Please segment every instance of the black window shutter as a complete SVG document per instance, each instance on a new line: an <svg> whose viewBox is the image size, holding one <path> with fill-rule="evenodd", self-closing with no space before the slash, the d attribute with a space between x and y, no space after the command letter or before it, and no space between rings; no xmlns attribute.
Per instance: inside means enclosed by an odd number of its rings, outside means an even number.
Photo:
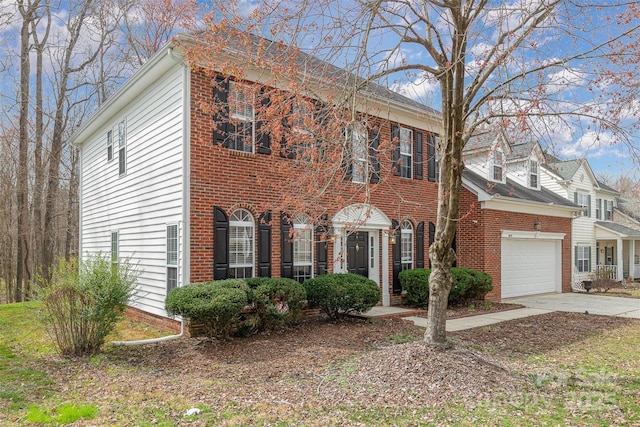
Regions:
<svg viewBox="0 0 640 427"><path fill-rule="evenodd" d="M424 262L424 227L425 223L423 221L417 224L416 231L416 268L424 268L425 263Z"/></svg>
<svg viewBox="0 0 640 427"><path fill-rule="evenodd" d="M224 210L216 206L214 209L214 280L220 280L228 278L228 266L229 268L228 255L229 223L228 218Z"/></svg>
<svg viewBox="0 0 640 427"><path fill-rule="evenodd" d="M400 134L400 128L396 125L391 125L391 133L392 141L394 145L392 156L392 167L394 175L400 176L400 167L399 163L400 159L400 140L399 142Z"/></svg>
<svg viewBox="0 0 640 427"><path fill-rule="evenodd" d="M258 226L258 277L271 277L271 221L271 212L267 211L260 215Z"/></svg>
<svg viewBox="0 0 640 427"><path fill-rule="evenodd" d="M435 142L435 136L432 134L427 134L427 153L428 175L428 180L432 182L436 182L436 160L435 149L436 151Z"/></svg>
<svg viewBox="0 0 640 427"><path fill-rule="evenodd" d="M286 278L293 278L293 242L290 234L292 226L289 217L286 213L282 212L281 213L281 277Z"/></svg>
<svg viewBox="0 0 640 427"><path fill-rule="evenodd" d="M414 179L423 179L423 133L415 130L414 135Z"/></svg>
<svg viewBox="0 0 640 427"><path fill-rule="evenodd" d="M214 96L214 106L217 111L213 116L214 125L213 134L213 143L216 144L226 145L229 122L229 107L228 103L229 81L226 81L222 76L216 76L214 88L213 92Z"/></svg>
<svg viewBox="0 0 640 427"><path fill-rule="evenodd" d="M326 237L327 229L323 226L318 226L316 229L316 245L315 249L316 263L316 267L315 276L327 274L328 264L328 244L326 240L327 236Z"/></svg>
<svg viewBox="0 0 640 427"><path fill-rule="evenodd" d="M258 120L256 123L256 149L257 153L264 154L271 154L271 139L270 134L267 129L266 121L262 120ZM269 107L271 103L269 96L265 95L264 91L261 91L260 101L261 103L259 110L260 115L265 115L266 111Z"/></svg>
<svg viewBox="0 0 640 427"><path fill-rule="evenodd" d="M428 235L429 241L429 246L430 248L433 244L435 240L435 225L433 222L429 222L429 237ZM429 268L431 268L431 261L429 258Z"/></svg>
<svg viewBox="0 0 640 427"><path fill-rule="evenodd" d="M396 242L393 247L392 255L393 255L393 294L400 294L402 291L402 287L399 278L399 274L402 268L401 263L401 248L399 232L399 224L397 220L393 219L391 227L393 232L397 234Z"/></svg>
<svg viewBox="0 0 640 427"><path fill-rule="evenodd" d="M380 161L378 155L378 150L380 143L380 134L379 130L375 130L371 129L369 135L370 142L369 155L371 167L370 183L380 183Z"/></svg>

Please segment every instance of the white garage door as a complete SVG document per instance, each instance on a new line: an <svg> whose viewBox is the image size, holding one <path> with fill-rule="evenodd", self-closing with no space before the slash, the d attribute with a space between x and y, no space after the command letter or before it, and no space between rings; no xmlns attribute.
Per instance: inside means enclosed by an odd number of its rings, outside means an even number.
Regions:
<svg viewBox="0 0 640 427"><path fill-rule="evenodd" d="M502 298L554 292L562 288L559 285L561 272L560 271L561 261L560 246L556 240L518 239L502 239L501 275L502 289L501 294Z"/></svg>

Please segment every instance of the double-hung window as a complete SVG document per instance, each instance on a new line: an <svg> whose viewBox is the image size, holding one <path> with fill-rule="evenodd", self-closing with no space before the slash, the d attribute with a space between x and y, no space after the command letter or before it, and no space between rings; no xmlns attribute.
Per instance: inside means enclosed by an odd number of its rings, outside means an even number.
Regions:
<svg viewBox="0 0 640 427"><path fill-rule="evenodd" d="M113 132L114 131L111 130L107 131L107 157L108 161L114 160L113 159Z"/></svg>
<svg viewBox="0 0 640 427"><path fill-rule="evenodd" d="M503 182L504 155L502 151L496 150L493 154L493 168L492 173L493 171L492 177L494 181L498 181Z"/></svg>
<svg viewBox="0 0 640 427"><path fill-rule="evenodd" d="M609 221L613 220L613 201L611 200L604 200L604 219Z"/></svg>
<svg viewBox="0 0 640 427"><path fill-rule="evenodd" d="M238 209L232 213L229 219L229 278L248 278L253 277L255 248L254 239L254 220L250 212L244 209Z"/></svg>
<svg viewBox="0 0 640 427"><path fill-rule="evenodd" d="M166 258L167 268L166 278L167 292L168 292L178 286L178 225L168 225L166 229L166 252L167 260Z"/></svg>
<svg viewBox="0 0 640 427"><path fill-rule="evenodd" d="M602 199L598 198L596 200L596 204L595 208L596 212L596 219L600 220L601 218L602 220Z"/></svg>
<svg viewBox="0 0 640 427"><path fill-rule="evenodd" d="M399 132L400 156L400 165L399 163L400 176L406 178L412 178L413 150L413 130L401 127Z"/></svg>
<svg viewBox="0 0 640 427"><path fill-rule="evenodd" d="M119 175L123 176L122 175L126 174L126 120L124 119L118 123L118 151L119 171Z"/></svg>
<svg viewBox="0 0 640 427"><path fill-rule="evenodd" d="M591 246L584 246L580 245L576 247L576 266L579 272L590 272Z"/></svg>
<svg viewBox="0 0 640 427"><path fill-rule="evenodd" d="M413 228L411 222L406 220L402 222L400 233L401 257L401 267L402 271L414 268L413 267Z"/></svg>
<svg viewBox="0 0 640 427"><path fill-rule="evenodd" d="M363 183L367 182L368 174L368 159L367 138L367 134L364 128L361 124L352 124L349 128L347 134L351 148L351 152L352 156L351 160L352 164L352 181L356 183Z"/></svg>
<svg viewBox="0 0 640 427"><path fill-rule="evenodd" d="M539 165L537 161L535 160L530 160L529 165L529 186L532 188L539 188Z"/></svg>
<svg viewBox="0 0 640 427"><path fill-rule="evenodd" d="M590 202L590 195L587 194L582 192L576 192L575 195L575 203L579 206L583 208L581 212L581 216L589 216Z"/></svg>
<svg viewBox="0 0 640 427"><path fill-rule="evenodd" d="M119 238L118 233L118 231L111 232L111 240L110 244L111 248L111 260L112 268L117 268L118 260L119 252L118 254L119 246Z"/></svg>
<svg viewBox="0 0 640 427"><path fill-rule="evenodd" d="M248 86L234 82L230 82L229 95L228 93L230 119L228 147L233 150L252 153L254 151L255 131L255 112L253 94Z"/></svg>
<svg viewBox="0 0 640 427"><path fill-rule="evenodd" d="M293 225L294 230L293 241L293 278L302 284L307 279L312 278L313 242L313 231L309 219L306 215L298 215Z"/></svg>

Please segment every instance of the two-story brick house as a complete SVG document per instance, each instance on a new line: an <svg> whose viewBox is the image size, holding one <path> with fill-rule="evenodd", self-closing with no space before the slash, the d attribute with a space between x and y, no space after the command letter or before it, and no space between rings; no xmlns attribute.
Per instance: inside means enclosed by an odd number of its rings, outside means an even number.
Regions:
<svg viewBox="0 0 640 427"><path fill-rule="evenodd" d="M325 207L321 218L287 202L297 170L304 171L306 162L285 150L275 136L261 130L261 100L244 97L241 88L254 85L259 88L269 83L267 69L248 66L242 80L189 66L177 45L167 44L137 72L74 133L70 142L80 148L80 251L83 256L91 252L110 252L115 257L130 257L141 269L138 298L134 304L137 313L169 324L163 304L169 289L189 283L236 277L289 277L300 281L327 272L350 271L367 276L380 285L383 306L400 303L399 271L428 265L428 249L435 229L437 196L435 143L440 119L438 112L380 86L370 85L357 95L358 117L366 117L366 122L325 124L342 127L336 142L349 148L338 179L315 198L314 205ZM471 169L466 173L462 212L455 242L457 265L485 270L495 278L491 299L549 291L562 292L570 288L570 263L566 241L570 241L572 203L561 198L553 199L537 180L532 190L520 177L510 178L506 171L517 171L520 164L532 165L540 149L533 147L521 160L514 157L507 168L508 154L517 151L504 144L502 160L494 158L499 139L493 139L488 146L466 154ZM318 80L315 89L316 102L337 89L336 85ZM532 272L547 271L534 282L526 279ZM382 141L394 141L389 150L377 150ZM242 61L235 52L226 59ZM473 167L471 158L485 158Z"/></svg>

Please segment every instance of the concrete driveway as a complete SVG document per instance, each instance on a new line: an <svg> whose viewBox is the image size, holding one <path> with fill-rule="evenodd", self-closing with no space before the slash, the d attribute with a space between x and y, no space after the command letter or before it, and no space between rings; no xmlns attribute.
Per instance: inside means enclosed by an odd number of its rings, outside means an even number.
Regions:
<svg viewBox="0 0 640 427"><path fill-rule="evenodd" d="M616 297L583 293L556 293L552 294L548 294L511 298L502 300L502 302L518 304L524 305L525 307L552 311L577 312L604 315L633 318L640 318L640 299Z"/></svg>

